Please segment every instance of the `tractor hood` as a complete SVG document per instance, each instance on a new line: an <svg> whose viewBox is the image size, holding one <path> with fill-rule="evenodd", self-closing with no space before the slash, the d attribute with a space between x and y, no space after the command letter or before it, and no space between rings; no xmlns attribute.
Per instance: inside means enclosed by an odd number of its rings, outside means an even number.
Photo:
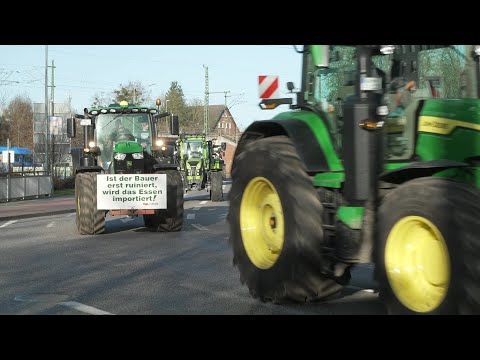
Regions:
<svg viewBox="0 0 480 360"><path fill-rule="evenodd" d="M132 153L136 153L143 152L144 150L142 146L138 143L134 141L119 141L121 142L116 142L114 148L114 153L127 153L125 154Z"/></svg>

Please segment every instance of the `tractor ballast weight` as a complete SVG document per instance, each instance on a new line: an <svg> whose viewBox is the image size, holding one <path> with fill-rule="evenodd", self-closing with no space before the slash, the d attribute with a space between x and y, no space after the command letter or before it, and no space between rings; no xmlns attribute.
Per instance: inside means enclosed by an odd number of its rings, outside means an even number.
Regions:
<svg viewBox="0 0 480 360"><path fill-rule="evenodd" d="M303 57L302 84L295 104L289 99L268 99L259 103L262 109L272 109L281 104L288 104L291 110L275 115L272 119L253 122L244 132L237 147L232 166L232 182L228 220L234 261L252 295L265 301L284 302L303 302L325 299L342 289L350 281L350 268L356 264L373 262L381 299L391 314L480 313L480 243L478 238L480 210L480 87L479 46L467 46L463 52L450 45L369 45L347 46L307 45L301 52ZM446 84L444 72L462 69L460 73L448 79L464 79L466 85Z"/></svg>

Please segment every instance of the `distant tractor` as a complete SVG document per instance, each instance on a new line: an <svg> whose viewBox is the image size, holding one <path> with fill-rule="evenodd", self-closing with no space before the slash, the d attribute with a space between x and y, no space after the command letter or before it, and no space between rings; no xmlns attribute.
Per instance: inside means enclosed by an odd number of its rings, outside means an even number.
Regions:
<svg viewBox="0 0 480 360"><path fill-rule="evenodd" d="M181 134L177 142L179 153L178 160L182 174L185 193L193 189L200 190L204 189L208 191L212 201L223 201L223 176L224 162L219 155L219 147L213 145L212 141L207 141L205 134ZM225 150L226 144L222 143L220 150Z"/></svg>
<svg viewBox="0 0 480 360"><path fill-rule="evenodd" d="M302 85L294 105L291 98L262 100L260 107L271 110L281 104L290 104L291 111L280 113L269 120L253 122L243 134L234 155L228 219L234 263L253 297L277 303L326 300L349 283L351 267L361 263L374 263L380 298L390 314L480 314L480 99L480 46L418 45L368 45L346 46L306 45L300 51L303 55Z"/></svg>
<svg viewBox="0 0 480 360"><path fill-rule="evenodd" d="M184 207L182 179L174 157L174 148L168 138L163 139L158 136L157 125L159 118L170 116L169 112L160 114L156 108L122 103L108 106L84 110L84 115L76 115L84 129L84 145L78 164L74 164L75 170L76 223L79 234L102 234L105 230L105 216L109 211L111 215L143 215L145 226L152 231L180 231L182 227ZM122 208L122 203L113 209L99 209L97 196L103 192L117 194L112 200L127 201L129 205ZM67 120L67 133L70 138L75 137L75 117ZM170 127L171 135L178 135L178 117L171 117ZM164 195L163 190L166 190L166 205L158 205L156 199ZM139 192L135 192L135 188L140 186L139 180L146 182ZM166 181L165 187L162 191L162 179ZM143 176L149 173L156 176ZM129 186L124 182L130 181ZM157 106L161 105L158 99ZM111 183L113 178L116 183Z"/></svg>

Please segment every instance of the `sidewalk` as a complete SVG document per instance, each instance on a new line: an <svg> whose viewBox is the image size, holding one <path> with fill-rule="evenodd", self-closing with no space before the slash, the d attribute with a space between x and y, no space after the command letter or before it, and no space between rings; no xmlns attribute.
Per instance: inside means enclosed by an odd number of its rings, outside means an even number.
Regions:
<svg viewBox="0 0 480 360"><path fill-rule="evenodd" d="M43 197L36 199L5 202L0 202L0 221L5 221L9 220L33 217L39 216L43 216L75 212L75 199L74 195L56 195L48 197Z"/></svg>

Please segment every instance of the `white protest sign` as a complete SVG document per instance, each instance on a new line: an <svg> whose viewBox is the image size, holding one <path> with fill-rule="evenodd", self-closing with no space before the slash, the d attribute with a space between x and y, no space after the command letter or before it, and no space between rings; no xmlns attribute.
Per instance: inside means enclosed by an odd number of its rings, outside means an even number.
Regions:
<svg viewBox="0 0 480 360"><path fill-rule="evenodd" d="M166 174L97 174L97 210L115 210L138 209L167 209L167 185Z"/></svg>

